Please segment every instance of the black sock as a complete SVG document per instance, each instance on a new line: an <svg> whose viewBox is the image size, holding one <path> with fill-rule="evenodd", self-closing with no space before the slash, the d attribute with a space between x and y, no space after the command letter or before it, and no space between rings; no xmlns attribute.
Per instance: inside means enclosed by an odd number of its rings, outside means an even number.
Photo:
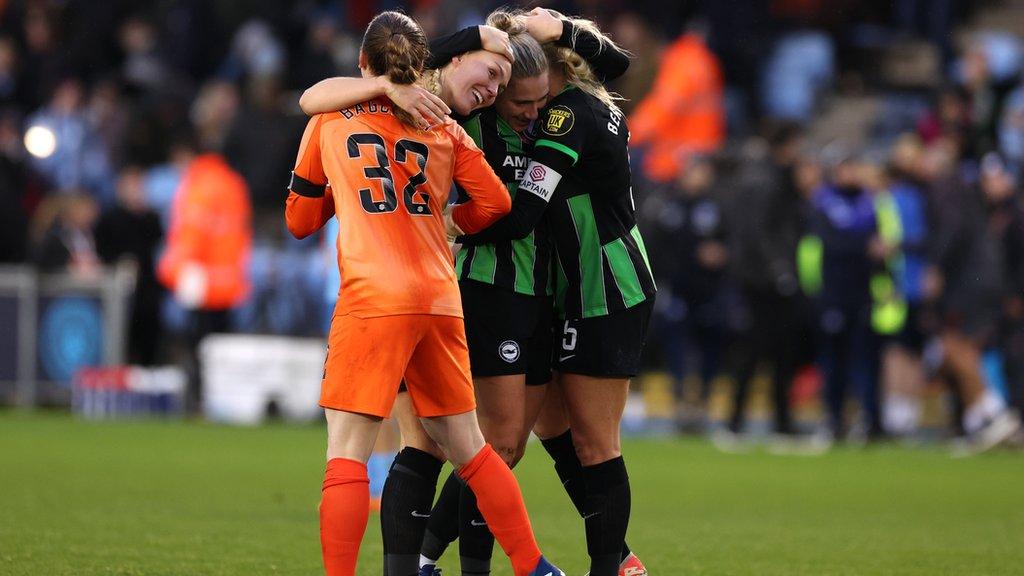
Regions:
<svg viewBox="0 0 1024 576"><path fill-rule="evenodd" d="M542 439L541 443L554 461L556 471L563 485L573 504L582 517L586 499L583 478L584 470L573 445L571 429L561 435L548 439ZM620 556L620 563L630 555L631 550L623 540Z"/></svg>
<svg viewBox="0 0 1024 576"><path fill-rule="evenodd" d="M564 488L573 504L582 517L586 499L583 478L583 468L573 445L571 429L561 435L540 441L554 462L555 470Z"/></svg>
<svg viewBox="0 0 1024 576"><path fill-rule="evenodd" d="M463 486L460 496L459 511L459 546L462 576L489 576L494 544L494 538L477 506L476 496L468 486Z"/></svg>
<svg viewBox="0 0 1024 576"><path fill-rule="evenodd" d="M459 534L459 504L460 494L463 484L454 469L443 486L431 513L426 529L420 554L435 561L439 560L449 545L457 539Z"/></svg>
<svg viewBox="0 0 1024 576"><path fill-rule="evenodd" d="M385 573L389 576L416 576L419 569L419 555L430 512L439 473L443 463L427 452L408 447L399 452L392 465L383 490L380 516L385 560Z"/></svg>
<svg viewBox="0 0 1024 576"><path fill-rule="evenodd" d="M631 499L629 481L622 456L591 466L586 466L583 470L586 495L586 512L584 516L588 552L591 558L590 576L617 576L622 556L623 545L629 519Z"/></svg>

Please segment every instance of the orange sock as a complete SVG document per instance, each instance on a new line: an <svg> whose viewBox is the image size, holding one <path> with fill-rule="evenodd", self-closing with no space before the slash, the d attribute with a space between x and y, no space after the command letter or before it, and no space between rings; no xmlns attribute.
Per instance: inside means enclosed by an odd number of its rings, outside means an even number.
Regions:
<svg viewBox="0 0 1024 576"><path fill-rule="evenodd" d="M510 559L516 576L526 576L536 567L541 554L535 539L518 483L510 470L488 443L471 461L459 469L458 474L469 486L476 496L478 507L493 535Z"/></svg>
<svg viewBox="0 0 1024 576"><path fill-rule="evenodd" d="M327 576L354 576L359 549L367 524L369 512L369 484L366 465L357 461L335 457L327 462L320 507L320 529L323 560Z"/></svg>

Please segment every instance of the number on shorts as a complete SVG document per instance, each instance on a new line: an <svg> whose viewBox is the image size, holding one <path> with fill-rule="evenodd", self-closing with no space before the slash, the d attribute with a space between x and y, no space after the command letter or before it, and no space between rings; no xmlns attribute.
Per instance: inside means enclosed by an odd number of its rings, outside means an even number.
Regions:
<svg viewBox="0 0 1024 576"><path fill-rule="evenodd" d="M568 351L572 351L575 349L577 341L577 329L570 326L569 321L565 321L562 344L562 349Z"/></svg>
<svg viewBox="0 0 1024 576"><path fill-rule="evenodd" d="M362 154L361 146L371 146L376 160L376 166L364 167L364 177L373 180L379 180L383 196L382 200L374 198L371 188L360 189L359 194L362 207L368 214L382 214L394 212L398 206L393 174L390 170L390 161L385 148L385 141L380 135L371 133L350 134L346 144L348 157L352 159L360 158ZM430 149L425 144L411 140L403 139L395 143L394 159L403 164L411 152L416 158L419 172L411 177L403 190L404 205L411 215L430 215L429 200L430 196L417 188L427 182L425 171ZM418 191L424 202L415 202L415 196Z"/></svg>

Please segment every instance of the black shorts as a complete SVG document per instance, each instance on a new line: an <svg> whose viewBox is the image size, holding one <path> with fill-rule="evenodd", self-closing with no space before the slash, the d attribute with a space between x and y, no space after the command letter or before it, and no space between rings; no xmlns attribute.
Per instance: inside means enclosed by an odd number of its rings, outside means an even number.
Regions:
<svg viewBox="0 0 1024 576"><path fill-rule="evenodd" d="M525 374L527 386L546 384L551 378L552 305L549 296L528 296L480 282L464 279L460 285L472 376L481 377Z"/></svg>
<svg viewBox="0 0 1024 576"><path fill-rule="evenodd" d="M639 372L654 300L652 297L639 304L627 309L603 316L572 320L561 320L556 328L561 336L553 345L555 371L605 378L631 378Z"/></svg>
<svg viewBox="0 0 1024 576"><path fill-rule="evenodd" d="M907 314L903 328L896 336L896 341L907 349L911 351L919 354L923 352L927 339L927 334L924 329L922 315L922 305L918 303L908 304Z"/></svg>

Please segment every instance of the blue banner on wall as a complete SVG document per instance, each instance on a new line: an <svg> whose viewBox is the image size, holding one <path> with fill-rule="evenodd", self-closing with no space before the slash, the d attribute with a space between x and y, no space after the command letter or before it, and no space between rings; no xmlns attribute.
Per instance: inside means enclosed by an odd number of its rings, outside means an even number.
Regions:
<svg viewBox="0 0 1024 576"><path fill-rule="evenodd" d="M40 314L38 346L39 376L41 380L53 381L69 388L74 374L80 367L101 365L103 361L104 328L101 302L99 298L81 297L40 298L39 307Z"/></svg>

